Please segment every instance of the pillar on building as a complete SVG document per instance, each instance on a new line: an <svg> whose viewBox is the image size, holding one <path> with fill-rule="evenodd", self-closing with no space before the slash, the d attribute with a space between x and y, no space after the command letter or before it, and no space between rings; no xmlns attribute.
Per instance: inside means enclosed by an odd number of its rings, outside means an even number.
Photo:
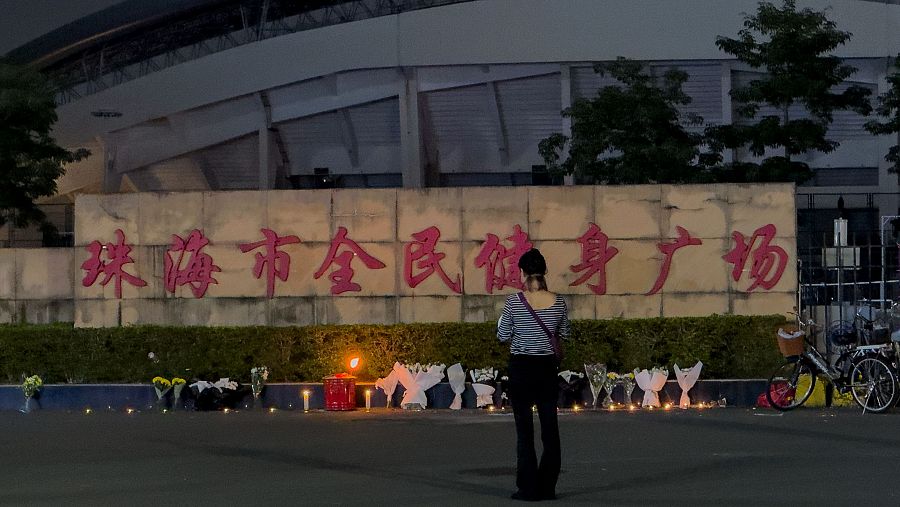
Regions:
<svg viewBox="0 0 900 507"><path fill-rule="evenodd" d="M271 159L271 146L272 142L268 126L263 125L258 131L258 184L260 190L265 190L273 188L274 179L271 173L272 162Z"/></svg>
<svg viewBox="0 0 900 507"><path fill-rule="evenodd" d="M563 110L570 108L572 103L571 68L568 64L563 64L560 69L561 101L561 106ZM572 121L570 117L562 115L562 134L570 139L572 135ZM574 185L574 175L570 174L564 176L563 181L565 185L569 186Z"/></svg>
<svg viewBox="0 0 900 507"><path fill-rule="evenodd" d="M402 182L404 188L422 188L426 186L425 169L420 122L418 76L415 68L403 68L399 94L400 144L402 170Z"/></svg>
<svg viewBox="0 0 900 507"><path fill-rule="evenodd" d="M108 136L102 136L97 138L98 144L102 152L103 162L103 193L116 193L120 191L122 183L122 174L117 170L116 163L116 146L114 141Z"/></svg>
<svg viewBox="0 0 900 507"><path fill-rule="evenodd" d="M721 108L722 112L721 121L722 125L729 125L733 123L733 110L732 99L730 94L732 89L732 70L730 62L722 62L721 67ZM730 163L736 160L735 150L725 150L722 155L724 163Z"/></svg>

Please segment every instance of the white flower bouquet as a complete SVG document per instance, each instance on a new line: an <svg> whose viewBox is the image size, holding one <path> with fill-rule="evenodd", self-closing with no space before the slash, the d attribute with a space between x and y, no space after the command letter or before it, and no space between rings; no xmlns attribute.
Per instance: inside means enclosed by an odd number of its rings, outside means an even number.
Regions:
<svg viewBox="0 0 900 507"><path fill-rule="evenodd" d="M376 380L375 385L376 389L381 389L385 394L387 399L386 403L386 407L391 407L393 395L396 389L399 379L397 372L393 370L385 377L380 378Z"/></svg>
<svg viewBox="0 0 900 507"><path fill-rule="evenodd" d="M599 363L594 364L584 364L585 372L587 376L593 398L593 407L596 408L599 403L599 396L605 385L607 378L607 368L605 364Z"/></svg>
<svg viewBox="0 0 900 507"><path fill-rule="evenodd" d="M462 406L462 394L465 389L465 373L460 363L456 363L447 369L447 376L451 389L454 393L454 399L449 408L453 410L460 410Z"/></svg>
<svg viewBox="0 0 900 507"><path fill-rule="evenodd" d="M488 368L474 369L470 370L469 375L473 382L472 387L476 395L476 407L480 408L486 406L493 404L493 395L496 390L496 381L499 374L499 370L495 370L492 366Z"/></svg>
<svg viewBox="0 0 900 507"><path fill-rule="evenodd" d="M268 370L266 366L259 366L251 368L251 388L255 399L259 398L269 374Z"/></svg>
<svg viewBox="0 0 900 507"><path fill-rule="evenodd" d="M674 366L674 369L679 386L682 390L679 406L681 408L689 408L691 403L688 393L696 383L698 379L703 366L702 361L698 361L693 367L683 369L679 368L677 362Z"/></svg>
<svg viewBox="0 0 900 507"><path fill-rule="evenodd" d="M422 410L426 408L427 404L427 398L425 392L443 379L446 366L443 364L427 364L423 366L418 363L414 365L402 365L399 363L395 363L394 368L398 381L404 386L405 390L401 404L401 408Z"/></svg>
<svg viewBox="0 0 900 507"><path fill-rule="evenodd" d="M220 410L226 408L235 408L244 396L250 394L246 388L241 386L235 381L230 380L230 378L221 378L214 383L206 381L199 380L189 386L196 400L195 405L195 410Z"/></svg>
<svg viewBox="0 0 900 507"><path fill-rule="evenodd" d="M638 385L644 392L642 406L660 407L660 403L658 393L664 387L669 374L668 369L664 367L654 367L650 370L640 370L636 368L634 371L635 379Z"/></svg>
<svg viewBox="0 0 900 507"><path fill-rule="evenodd" d="M612 397L612 393L615 386L619 383L621 378L619 374L615 372L607 372L604 381L604 386L605 396L602 407L607 408L613 405Z"/></svg>

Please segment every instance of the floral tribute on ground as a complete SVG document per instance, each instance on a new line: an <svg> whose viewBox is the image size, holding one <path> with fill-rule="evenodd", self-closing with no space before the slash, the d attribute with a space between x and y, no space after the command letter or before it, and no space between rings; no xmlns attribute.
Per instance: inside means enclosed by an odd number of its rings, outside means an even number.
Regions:
<svg viewBox="0 0 900 507"><path fill-rule="evenodd" d="M644 392L644 396L641 405L643 407L660 407L660 402L658 393L665 386L669 373L665 367L654 367L650 370L645 369L641 370L636 368L634 371L634 377L637 384Z"/></svg>
<svg viewBox="0 0 900 507"><path fill-rule="evenodd" d="M259 400L266 382L269 374L267 366L258 366L251 368L251 388L254 399L254 406L259 405Z"/></svg>
<svg viewBox="0 0 900 507"><path fill-rule="evenodd" d="M559 381L559 386L558 407L565 408L584 405L583 392L589 381L583 373L566 370L558 373Z"/></svg>
<svg viewBox="0 0 900 507"><path fill-rule="evenodd" d="M703 362L699 361L693 367L684 369L679 368L678 363L674 364L674 369L679 386L682 390L679 405L680 408L690 408L691 402L688 393L692 387L696 384L703 366Z"/></svg>
<svg viewBox="0 0 900 507"><path fill-rule="evenodd" d="M32 405L34 398L43 386L43 380L37 375L32 375L25 378L22 385L23 393L25 397L25 402L20 410L23 413L30 413L33 409Z"/></svg>
<svg viewBox="0 0 900 507"><path fill-rule="evenodd" d="M152 381L157 397L157 408L160 410L166 410L165 396L172 389L172 382L165 378L157 376L152 379Z"/></svg>
<svg viewBox="0 0 900 507"><path fill-rule="evenodd" d="M476 395L476 408L493 405L493 395L496 390L496 384L499 374L499 370L495 370L492 366L488 368L476 369L470 370L469 374L472 380L472 387Z"/></svg>
<svg viewBox="0 0 900 507"><path fill-rule="evenodd" d="M214 383L207 381L200 380L190 385L190 389L193 395L196 400L194 408L199 411L232 409L236 408L238 403L248 394L249 389L235 381L230 380L230 378L221 378Z"/></svg>
<svg viewBox="0 0 900 507"><path fill-rule="evenodd" d="M427 406L427 399L425 391L443 380L445 366L444 364L408 365L403 365L396 361L393 367L399 381L405 389L404 395L401 401L401 408L417 410L424 410Z"/></svg>
<svg viewBox="0 0 900 507"><path fill-rule="evenodd" d="M599 363L594 364L584 364L585 370L593 398L593 407L597 408L599 404L600 395L607 383L607 368L605 364ZM606 399L610 399L611 403L610 393L607 390L607 397L604 401L604 407L606 407Z"/></svg>

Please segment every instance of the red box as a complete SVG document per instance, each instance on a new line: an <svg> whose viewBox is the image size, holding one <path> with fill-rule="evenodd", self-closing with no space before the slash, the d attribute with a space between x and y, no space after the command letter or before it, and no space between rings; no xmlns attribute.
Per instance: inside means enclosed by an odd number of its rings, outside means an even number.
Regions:
<svg viewBox="0 0 900 507"><path fill-rule="evenodd" d="M355 377L347 375L334 375L334 376L323 377L325 405L326 410L335 411L340 411L355 410Z"/></svg>

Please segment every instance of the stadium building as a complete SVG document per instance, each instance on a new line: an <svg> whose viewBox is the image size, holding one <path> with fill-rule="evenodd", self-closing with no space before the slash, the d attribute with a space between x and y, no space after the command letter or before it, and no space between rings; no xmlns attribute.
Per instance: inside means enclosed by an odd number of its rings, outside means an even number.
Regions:
<svg viewBox="0 0 900 507"><path fill-rule="evenodd" d="M592 64L622 56L646 62L655 73L675 66L689 73L686 89L694 101L684 109L702 116L707 125L737 121L729 91L757 75L716 48L716 36L736 36L745 14L755 12L756 2L744 0L640 0L359 0L355 1L243 0L124 0L74 20L8 52L9 59L39 67L59 82L57 138L63 146L89 148L94 155L68 169L47 209L62 231L72 232L70 204L78 193L345 187L356 188L565 184L547 176L536 146L543 137L570 129L559 112L578 98L594 96L598 88L612 82L593 72ZM829 133L842 144L834 154L812 154L803 159L816 169L814 179L798 188L799 233L829 230L841 195L854 231L879 230L879 216L898 215L898 176L888 173L883 157L896 138L874 138L862 128L865 118L852 113L838 113ZM851 82L870 88L875 96L884 91L892 57L900 51L900 6L891 1L836 0L827 4L829 17L854 37L836 52L858 69ZM40 246L40 237L6 228L0 242L14 246ZM822 2L805 2L800 7L825 8Z"/></svg>

